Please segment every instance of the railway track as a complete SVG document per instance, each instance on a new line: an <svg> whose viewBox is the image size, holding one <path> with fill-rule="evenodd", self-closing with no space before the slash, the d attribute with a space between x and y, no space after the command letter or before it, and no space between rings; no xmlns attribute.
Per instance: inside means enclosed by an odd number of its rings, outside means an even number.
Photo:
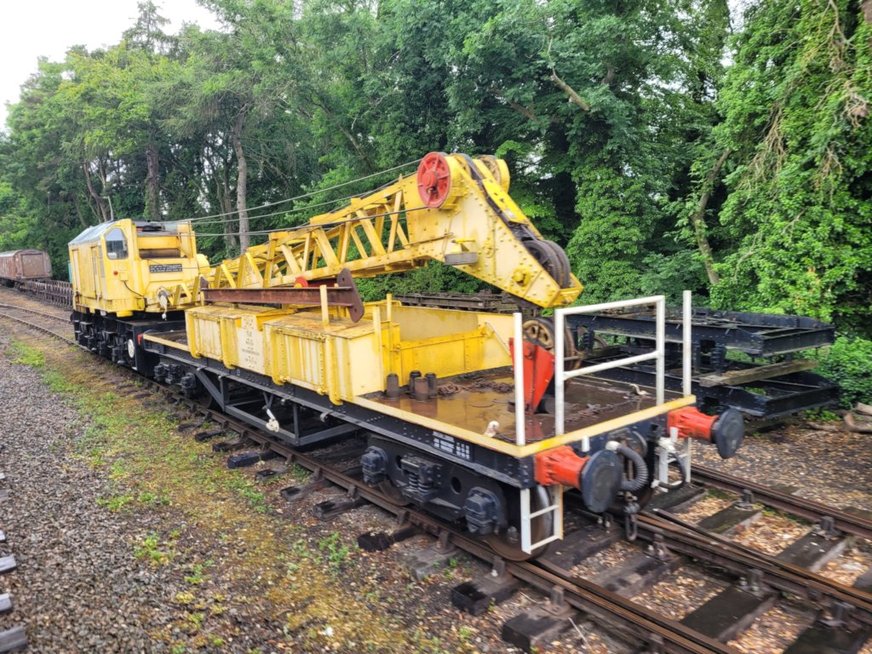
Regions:
<svg viewBox="0 0 872 654"><path fill-rule="evenodd" d="M558 623L575 609L630 643L646 643L651 651L701 654L706 652L727 653L738 651L704 630L654 611L609 585L577 576L570 565L549 553L535 561L515 562L496 559L490 549L440 521L409 506L399 506L393 498L365 484L353 466L347 471L319 459L319 450L303 453L290 448L268 432L262 432L186 397L182 393L147 380L147 388L204 420L214 422L223 430L234 434L241 444L271 452L310 471L315 479L322 480L343 490L348 500L333 511L353 510L364 500L395 516L401 529L414 528L433 535L436 550L456 548L493 565L493 576L520 581L552 598L539 609ZM872 623L872 595L866 590L845 586L798 566L751 549L690 524L671 514L650 512L640 516L640 535L660 549L708 563L766 592L787 594L826 612L840 624L849 624L840 615L850 611L852 623L868 629ZM868 539L872 526L867 519L745 480L697 466L694 471L698 481L739 494L750 489L756 499L779 509L815 522L829 516L835 528ZM37 321L63 321L60 316L29 308L0 303L0 315L74 345L74 339Z"/></svg>
<svg viewBox="0 0 872 654"><path fill-rule="evenodd" d="M495 559L493 552L481 542L468 538L463 532L409 506L398 506L391 497L365 484L361 478L336 469L321 462L316 454L293 450L268 433L252 429L249 425L210 408L204 407L176 392L153 382L148 382L151 389L165 394L178 403L186 403L189 409L243 438L279 454L287 463L299 465L309 470L317 479L326 481L345 491L352 509L357 499L363 499L394 515L403 529L412 525L436 538L437 548L455 547L482 561L493 563L498 574L507 574L554 598L553 610L559 613L561 603L575 608L611 626L616 632L639 642L654 642L662 644L662 652L681 654L732 653L733 649L681 624L650 611L631 600L587 580L574 576L570 570L547 560L517 562Z"/></svg>
<svg viewBox="0 0 872 654"><path fill-rule="evenodd" d="M843 602L856 609L855 617L866 625L872 625L872 593L847 586L817 574L806 568L777 558L732 541L715 533L700 528L668 513L658 511L656 515L644 514L639 518L643 530L652 541L659 535L662 542L671 549L729 570L740 576L747 575L748 571L755 570L760 572L758 581L765 583L780 591L797 595L805 594L809 599L825 598L832 602Z"/></svg>
<svg viewBox="0 0 872 654"><path fill-rule="evenodd" d="M49 319L69 325L69 319L29 308L10 304L0 303L0 315L5 318L35 329L44 333L61 339L71 344L75 344L75 340L68 336L57 332L49 328L27 319L25 316L38 316Z"/></svg>
<svg viewBox="0 0 872 654"><path fill-rule="evenodd" d="M746 479L741 478L710 468L695 464L693 470L694 479L706 486L732 492L741 496L750 493L753 499L766 505L806 519L813 522L830 519L834 529L872 541L872 519L858 513L853 513L802 497Z"/></svg>
<svg viewBox="0 0 872 654"><path fill-rule="evenodd" d="M290 464L297 464L309 470L316 478L325 480L346 491L348 510L354 510L357 499L363 499L396 516L401 525L400 530L413 526L432 535L437 543L436 548L455 547L482 561L493 563L496 575L508 575L552 598L543 612L559 616L567 606L580 611L599 624L607 624L616 635L633 643L644 643L670 653L734 653L735 649L703 631L665 616L602 584L577 576L569 566L560 564L547 554L535 561L515 562L495 559L492 551L480 542L409 506L398 506L392 498L366 485L359 476L348 474L324 465L315 454L301 453L286 446L270 434L258 431L215 410L202 407L171 390L150 382L153 389L186 404L192 410L262 447L276 452ZM647 539L672 551L729 571L738 578L751 577L751 583L761 583L782 593L804 598L806 602L833 613L839 610L836 606L850 607L853 618L863 625L872 625L872 596L868 592L845 586L801 567L737 544L711 533L663 516L642 515L639 526Z"/></svg>
<svg viewBox="0 0 872 654"><path fill-rule="evenodd" d="M42 281L40 280L24 280L16 282L16 288L37 298L41 301L63 308L72 310L72 287L70 283L65 281L53 280Z"/></svg>

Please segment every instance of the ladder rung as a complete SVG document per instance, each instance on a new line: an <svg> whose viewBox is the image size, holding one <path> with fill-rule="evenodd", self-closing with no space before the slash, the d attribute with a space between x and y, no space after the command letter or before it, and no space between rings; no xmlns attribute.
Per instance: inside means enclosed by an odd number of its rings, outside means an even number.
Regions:
<svg viewBox="0 0 872 654"><path fill-rule="evenodd" d="M531 551L537 548L552 542L561 539L557 534L547 537L531 545Z"/></svg>
<svg viewBox="0 0 872 654"><path fill-rule="evenodd" d="M555 505L550 505L534 512L530 513L530 518L533 518L555 511L559 508L559 504L553 504Z"/></svg>

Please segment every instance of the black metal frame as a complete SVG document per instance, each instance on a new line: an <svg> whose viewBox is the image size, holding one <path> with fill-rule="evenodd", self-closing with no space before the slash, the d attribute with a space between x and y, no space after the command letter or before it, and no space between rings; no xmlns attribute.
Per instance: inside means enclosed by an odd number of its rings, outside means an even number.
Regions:
<svg viewBox="0 0 872 654"><path fill-rule="evenodd" d="M811 318L795 316L695 309L692 318L692 342L697 345L710 344L738 350L752 356L769 357L832 344L835 336L835 326ZM567 317L567 322L575 329L581 327L594 332L603 332L637 338L655 339L655 315L647 312L626 313L578 314ZM666 329L666 341L681 343L683 326L680 311L671 307L667 312Z"/></svg>
<svg viewBox="0 0 872 654"><path fill-rule="evenodd" d="M691 337L692 347L692 391L699 399L700 405L714 411L723 406L735 408L753 417L770 420L811 409L830 406L838 400L838 386L821 376L811 372L795 372L732 385L728 383L703 386L700 382L702 375L759 367L756 363L735 361L728 358L728 351L735 350L770 363L772 359L790 358L798 351L831 344L835 336L834 326L806 317L699 309L693 312ZM588 352L585 362L590 364L630 353L635 354L652 350L656 327L654 314L647 312L589 314L566 317L571 329L578 330L582 348ZM682 315L675 308L668 310L666 325L667 355L667 371L681 368ZM637 365L633 367L612 369L595 375L603 379L634 383L645 386L654 386L656 377L653 366ZM622 337L628 340L599 351L593 349L597 333ZM681 391L681 375L666 373L666 388Z"/></svg>
<svg viewBox="0 0 872 654"><path fill-rule="evenodd" d="M263 394L263 398L272 397L272 402L284 403L286 407L297 405L304 415L312 412L334 421L321 430L309 432L298 426L281 428L275 435L293 447L310 445L359 429L387 437L440 459L445 459L483 475L517 488L532 488L535 484L532 456L519 459L398 418L350 403L333 405L328 397L292 384L276 385L268 376L237 368L229 369L214 359L195 358L185 351L152 341L143 340L145 350L164 359L187 366L195 373L209 394L222 410L260 429L266 429L267 418L251 413L251 406L254 401L251 395L233 397L240 385ZM353 426L351 430L332 429L340 424ZM261 406L268 405L268 400L262 399Z"/></svg>
<svg viewBox="0 0 872 654"><path fill-rule="evenodd" d="M722 405L735 408L752 417L769 420L784 417L801 411L830 406L838 400L839 389L837 385L821 376L810 372L797 372L789 375L756 381L741 385L719 385L703 387L695 377L692 381L692 393L697 396L699 405L707 410L715 410ZM592 376L605 380L632 383L647 387L655 387L656 373L652 366L637 365L632 367L621 367L600 372ZM676 374L668 369L664 378L667 390L682 391L682 381L680 370ZM584 360L588 365L604 360L594 357Z"/></svg>

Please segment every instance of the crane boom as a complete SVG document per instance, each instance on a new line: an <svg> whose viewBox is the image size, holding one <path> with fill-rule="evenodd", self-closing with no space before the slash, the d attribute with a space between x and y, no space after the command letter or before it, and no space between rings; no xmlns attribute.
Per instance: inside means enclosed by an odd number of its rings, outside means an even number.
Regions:
<svg viewBox="0 0 872 654"><path fill-rule="evenodd" d="M395 182L365 196L352 199L344 208L314 217L300 228L270 233L267 242L248 248L240 257L224 261L211 270L209 285L213 288L274 288L336 277L345 268L355 277L370 277L409 270L433 260L448 264L539 307L563 306L574 301L583 288L571 272L567 256L557 244L544 239L508 194L509 174L504 161L488 156L474 158L461 154L431 153L424 156L415 175L402 176Z"/></svg>

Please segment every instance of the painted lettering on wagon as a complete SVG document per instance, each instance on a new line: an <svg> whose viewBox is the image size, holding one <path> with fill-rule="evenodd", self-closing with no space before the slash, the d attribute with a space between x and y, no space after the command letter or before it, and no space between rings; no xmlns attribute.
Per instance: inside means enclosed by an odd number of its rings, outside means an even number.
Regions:
<svg viewBox="0 0 872 654"><path fill-rule="evenodd" d="M471 457L470 445L466 442L460 441L451 436L433 430L433 447L438 450L469 461Z"/></svg>

